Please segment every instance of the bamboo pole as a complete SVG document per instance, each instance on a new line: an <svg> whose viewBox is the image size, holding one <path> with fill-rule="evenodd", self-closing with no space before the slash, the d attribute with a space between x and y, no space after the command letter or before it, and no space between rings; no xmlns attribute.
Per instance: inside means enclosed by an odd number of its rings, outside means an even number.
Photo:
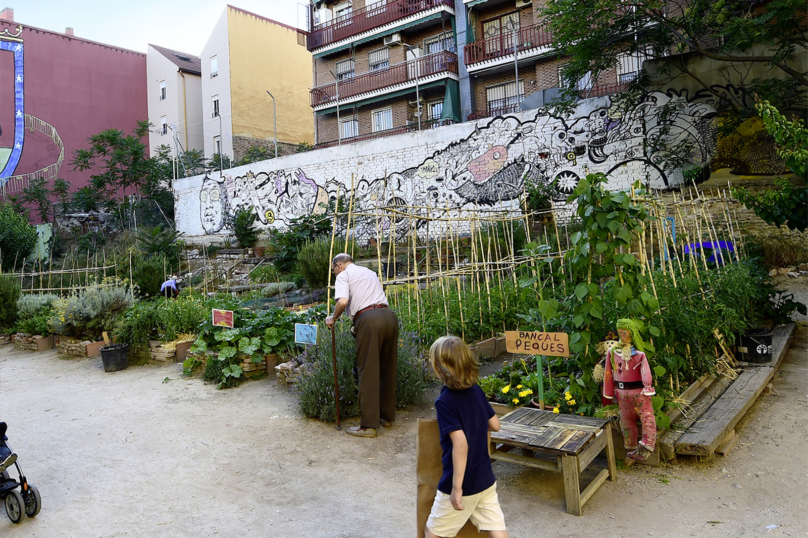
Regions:
<svg viewBox="0 0 808 538"><path fill-rule="evenodd" d="M351 223L354 202L355 188L355 177L352 172L351 179L351 192L350 196L348 217L346 229L345 243L345 247L343 252L348 253L348 247L351 227L352 221Z"/></svg>
<svg viewBox="0 0 808 538"><path fill-rule="evenodd" d="M446 298L446 294L444 278L441 276L438 278L440 285L443 302L445 319L446 330L446 334L449 335L449 317L448 306ZM441 234L435 239L437 247L439 274L441 273L442 259L442 249L440 245L440 238L444 233L443 226L441 229Z"/></svg>
<svg viewBox="0 0 808 538"><path fill-rule="evenodd" d="M338 185L334 210L334 217L332 227L332 233L330 245L328 270L327 275L327 306L326 310L327 316L330 312L331 296L331 286L332 264L336 230L339 211L339 199L341 184Z"/></svg>

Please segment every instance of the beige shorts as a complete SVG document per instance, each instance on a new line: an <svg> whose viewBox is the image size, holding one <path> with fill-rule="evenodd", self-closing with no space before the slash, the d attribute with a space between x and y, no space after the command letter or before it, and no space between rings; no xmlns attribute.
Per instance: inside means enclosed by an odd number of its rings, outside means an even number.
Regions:
<svg viewBox="0 0 808 538"><path fill-rule="evenodd" d="M438 490L426 525L430 532L442 538L451 538L455 536L469 519L479 531L506 531L503 513L499 504L495 483L489 488L477 494L462 497L462 504L465 510L459 511L454 509L451 503L450 496Z"/></svg>

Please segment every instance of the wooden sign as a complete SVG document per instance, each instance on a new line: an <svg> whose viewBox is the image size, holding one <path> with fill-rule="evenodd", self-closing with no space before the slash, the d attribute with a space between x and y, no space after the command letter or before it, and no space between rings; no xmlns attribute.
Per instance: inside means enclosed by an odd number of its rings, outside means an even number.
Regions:
<svg viewBox="0 0 808 538"><path fill-rule="evenodd" d="M569 339L567 333L555 333L520 331L505 331L506 349L508 353L566 357L569 357Z"/></svg>
<svg viewBox="0 0 808 538"><path fill-rule="evenodd" d="M234 327L234 313L235 312L231 311L212 309L212 322L214 326L218 326L232 328Z"/></svg>

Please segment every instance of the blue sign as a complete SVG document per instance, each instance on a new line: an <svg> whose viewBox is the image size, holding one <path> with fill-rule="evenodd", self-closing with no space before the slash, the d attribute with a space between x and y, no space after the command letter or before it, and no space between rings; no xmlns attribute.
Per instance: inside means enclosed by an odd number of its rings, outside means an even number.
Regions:
<svg viewBox="0 0 808 538"><path fill-rule="evenodd" d="M297 323L295 325L295 343L300 344L307 344L316 345L318 332L318 325L301 324Z"/></svg>
<svg viewBox="0 0 808 538"><path fill-rule="evenodd" d="M0 40L0 51L8 51L13 53L14 59L14 103L15 135L11 153L8 160L0 173L0 186L4 185L13 174L19 162L23 147L24 137L24 90L23 55L23 44L19 42Z"/></svg>

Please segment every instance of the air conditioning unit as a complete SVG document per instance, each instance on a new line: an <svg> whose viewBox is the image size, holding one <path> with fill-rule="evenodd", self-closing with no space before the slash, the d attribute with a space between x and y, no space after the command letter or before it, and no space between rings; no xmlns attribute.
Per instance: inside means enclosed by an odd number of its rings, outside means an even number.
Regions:
<svg viewBox="0 0 808 538"><path fill-rule="evenodd" d="M400 33L396 32L383 38L384 45L389 47L399 45L402 43L401 37Z"/></svg>
<svg viewBox="0 0 808 538"><path fill-rule="evenodd" d="M525 7L532 4L532 0L516 0L515 6L516 8L520 8Z"/></svg>

